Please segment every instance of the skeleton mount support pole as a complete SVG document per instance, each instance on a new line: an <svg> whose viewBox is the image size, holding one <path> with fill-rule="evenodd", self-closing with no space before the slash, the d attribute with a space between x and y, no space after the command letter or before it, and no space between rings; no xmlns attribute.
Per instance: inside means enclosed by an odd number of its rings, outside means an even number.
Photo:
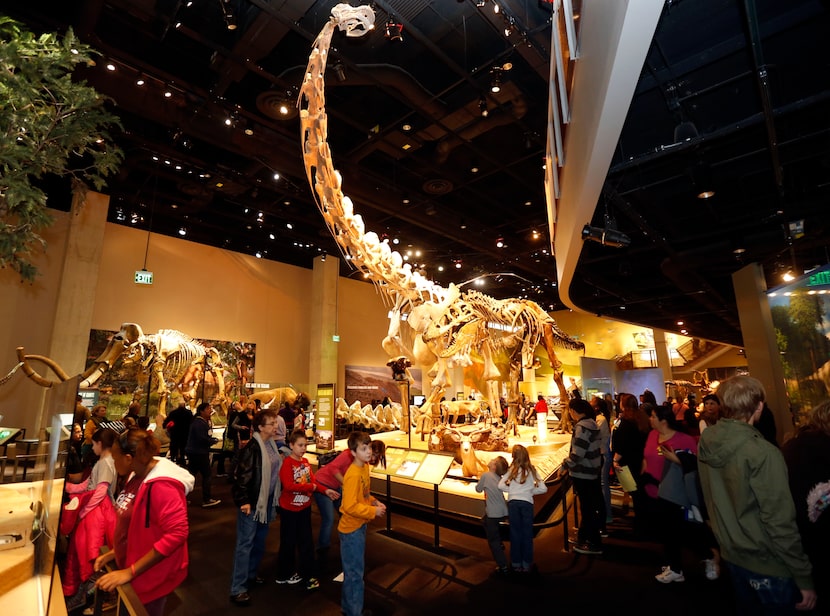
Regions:
<svg viewBox="0 0 830 616"><path fill-rule="evenodd" d="M398 386L401 394L402 413L401 422L401 426L406 426L407 437L408 441L407 447L411 449L411 436L412 430L410 416L410 382L407 378L403 380L395 380Z"/></svg>

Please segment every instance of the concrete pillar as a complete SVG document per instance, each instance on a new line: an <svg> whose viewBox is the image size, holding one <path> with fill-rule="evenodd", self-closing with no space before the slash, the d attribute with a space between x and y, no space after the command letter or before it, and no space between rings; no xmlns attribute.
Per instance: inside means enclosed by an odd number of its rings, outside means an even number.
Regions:
<svg viewBox="0 0 830 616"><path fill-rule="evenodd" d="M47 355L57 362L69 376L76 376L84 371L100 264L110 196L91 191L84 193L76 191L73 196L67 231L65 252L58 284L54 318ZM65 413L74 411L74 395L64 394L62 400L72 397L68 408L57 408L62 405L56 402L44 404L40 407L38 423L39 437L43 438L43 428L50 425L49 412L60 410ZM46 378L57 378L52 374Z"/></svg>
<svg viewBox="0 0 830 616"><path fill-rule="evenodd" d="M733 281L745 351L750 375L762 382L766 391L766 400L775 417L778 442L782 442L783 437L794 429L785 385L784 374L776 339L769 303L766 296L766 284L762 268L759 264L750 264L733 274Z"/></svg>
<svg viewBox="0 0 830 616"><path fill-rule="evenodd" d="M330 255L321 255L314 259L313 265L311 291L312 295L311 308L311 323L309 339L309 396L316 398L317 385L321 383L330 383L336 385L339 347L334 338L339 333L337 328L339 259Z"/></svg>
<svg viewBox="0 0 830 616"><path fill-rule="evenodd" d="M664 382L673 380L673 376L670 352L667 346L666 340L665 331L660 329L652 329L657 363L663 374L663 378Z"/></svg>
<svg viewBox="0 0 830 616"><path fill-rule="evenodd" d="M49 354L70 376L84 372L100 263L109 201L109 196L90 191L84 195L76 191L73 196L66 242L66 250L60 277Z"/></svg>

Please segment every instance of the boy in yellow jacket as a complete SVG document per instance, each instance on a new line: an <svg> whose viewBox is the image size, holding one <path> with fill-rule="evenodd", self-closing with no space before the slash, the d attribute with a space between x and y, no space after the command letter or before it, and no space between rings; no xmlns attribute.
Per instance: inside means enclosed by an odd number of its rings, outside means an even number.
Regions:
<svg viewBox="0 0 830 616"><path fill-rule="evenodd" d="M366 524L374 518L383 516L386 510L386 506L370 495L370 462L372 458L371 440L369 434L362 432L352 432L348 438L348 447L354 455L354 460L344 475L342 490L341 518L338 525L341 559L344 575L341 602L341 608L344 616L361 616L363 611L364 593L364 572L366 529Z"/></svg>

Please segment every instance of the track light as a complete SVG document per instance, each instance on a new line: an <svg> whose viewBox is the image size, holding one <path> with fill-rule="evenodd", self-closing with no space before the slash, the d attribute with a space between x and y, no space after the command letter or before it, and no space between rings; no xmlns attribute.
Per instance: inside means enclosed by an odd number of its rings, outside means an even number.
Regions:
<svg viewBox="0 0 830 616"><path fill-rule="evenodd" d="M385 25L385 38L392 41L402 42L402 38L403 24L394 20L391 16Z"/></svg>
<svg viewBox="0 0 830 616"><path fill-rule="evenodd" d="M344 65L340 62L336 62L332 67L333 71L335 72L336 78L338 82L342 82L346 81L346 74Z"/></svg>
<svg viewBox="0 0 830 616"><path fill-rule="evenodd" d="M587 224L583 227L582 234L583 241L593 241L601 244L605 246L620 248L629 246L631 241L629 237L623 233L615 229L594 227Z"/></svg>
<svg viewBox="0 0 830 616"><path fill-rule="evenodd" d="M479 107L480 113L482 117L486 117L489 115L489 111L488 111L486 98L482 94L479 101Z"/></svg>
<svg viewBox="0 0 830 616"><path fill-rule="evenodd" d="M491 83L490 89L492 93L496 93L500 92L501 87L502 71L502 67L494 67L490 69Z"/></svg>
<svg viewBox="0 0 830 616"><path fill-rule="evenodd" d="M231 4L231 0L219 0L220 5L225 23L228 30L236 30L238 25L235 10Z"/></svg>
<svg viewBox="0 0 830 616"><path fill-rule="evenodd" d="M180 227L178 231L178 234L183 237L187 235L187 231L186 227Z"/></svg>
<svg viewBox="0 0 830 616"><path fill-rule="evenodd" d="M697 198L703 200L712 198L715 194L709 166L703 162L699 162L689 170L691 175L692 183Z"/></svg>

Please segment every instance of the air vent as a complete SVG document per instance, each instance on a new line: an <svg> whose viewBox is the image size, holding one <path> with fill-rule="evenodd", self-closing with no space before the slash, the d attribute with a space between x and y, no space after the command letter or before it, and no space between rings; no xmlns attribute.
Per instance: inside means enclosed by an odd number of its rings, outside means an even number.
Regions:
<svg viewBox="0 0 830 616"><path fill-rule="evenodd" d="M431 195L443 195L453 191L453 185L451 181L444 179L432 179L426 181L423 185L424 192Z"/></svg>
<svg viewBox="0 0 830 616"><path fill-rule="evenodd" d="M258 95L256 101L257 108L261 113L270 118L278 120L289 120L295 118L298 112L296 104L296 100L289 97L286 93L279 91L269 90Z"/></svg>

